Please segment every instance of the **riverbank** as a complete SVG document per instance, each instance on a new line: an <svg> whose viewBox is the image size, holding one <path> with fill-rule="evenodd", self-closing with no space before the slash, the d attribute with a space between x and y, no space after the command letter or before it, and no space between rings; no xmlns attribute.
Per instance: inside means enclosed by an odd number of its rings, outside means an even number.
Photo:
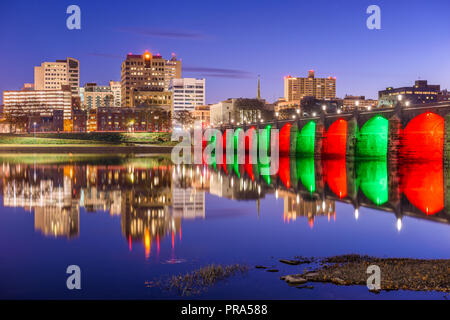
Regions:
<svg viewBox="0 0 450 320"><path fill-rule="evenodd" d="M0 134L0 153L105 153L109 154L122 153L128 154L131 153L153 153L170 153L174 144L171 140L171 134L166 132L144 133L93 132L91 133L39 133L35 135L29 134Z"/></svg>
<svg viewBox="0 0 450 320"><path fill-rule="evenodd" d="M56 145L63 144L97 144L128 145L132 144L167 145L171 145L175 144L171 140L171 133L167 132L141 132L137 133L125 132L87 132L73 133L63 132L63 133L9 134L0 134L0 145L19 145L45 145L52 144Z"/></svg>
<svg viewBox="0 0 450 320"><path fill-rule="evenodd" d="M396 290L429 291L450 292L450 259L440 259L432 260L400 258L380 258L356 255L344 255L320 259L306 259L283 260L288 262L293 265L302 265L314 263L319 266L299 274L291 274L280 278L293 286L304 286L309 283L316 282L332 283L336 285L341 285L345 286L354 285L362 285L366 286L368 277L367 268L372 265L379 266L381 273L381 290L388 291Z"/></svg>

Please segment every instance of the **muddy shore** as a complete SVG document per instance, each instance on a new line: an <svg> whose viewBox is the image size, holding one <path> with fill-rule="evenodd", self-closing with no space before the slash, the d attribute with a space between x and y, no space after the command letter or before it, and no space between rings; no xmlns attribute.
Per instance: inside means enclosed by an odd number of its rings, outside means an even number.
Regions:
<svg viewBox="0 0 450 320"><path fill-rule="evenodd" d="M371 276L367 272L367 268L372 265L379 266L381 273L381 287L380 291L401 290L450 292L450 259L440 259L432 260L400 258L381 258L366 256L352 255L337 256L317 259L317 267L304 273L292 274L281 277L281 279L292 285L303 285L310 282L321 282L347 286L352 285L367 285L367 279ZM297 268L292 261L293 268Z"/></svg>

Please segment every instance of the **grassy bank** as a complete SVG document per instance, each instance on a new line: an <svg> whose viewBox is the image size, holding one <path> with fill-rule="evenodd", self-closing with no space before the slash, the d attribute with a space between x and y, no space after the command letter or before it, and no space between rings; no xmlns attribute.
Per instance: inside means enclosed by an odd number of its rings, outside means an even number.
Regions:
<svg viewBox="0 0 450 320"><path fill-rule="evenodd" d="M24 135L8 134L0 134L0 145L44 145L42 146L75 145L91 146L99 145L134 145L138 144L143 145L156 145L169 146L174 144L170 141L171 135L170 133L108 133L94 132L92 133L41 133L34 136L31 134Z"/></svg>

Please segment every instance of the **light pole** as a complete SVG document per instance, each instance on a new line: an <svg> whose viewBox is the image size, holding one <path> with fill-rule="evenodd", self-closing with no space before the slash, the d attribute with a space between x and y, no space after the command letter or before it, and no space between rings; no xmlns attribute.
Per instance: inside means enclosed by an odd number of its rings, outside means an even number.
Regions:
<svg viewBox="0 0 450 320"><path fill-rule="evenodd" d="M36 136L36 127L37 123L35 122L33 122L34 132L34 139Z"/></svg>

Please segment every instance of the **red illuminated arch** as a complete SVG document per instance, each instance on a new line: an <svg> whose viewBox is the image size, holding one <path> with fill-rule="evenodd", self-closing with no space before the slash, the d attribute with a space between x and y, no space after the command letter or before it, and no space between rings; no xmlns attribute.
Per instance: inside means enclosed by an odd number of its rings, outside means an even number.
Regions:
<svg viewBox="0 0 450 320"><path fill-rule="evenodd" d="M444 131L444 118L432 112L427 112L417 116L411 120L403 131L402 140L401 155L405 157L412 158L442 159L443 155Z"/></svg>
<svg viewBox="0 0 450 320"><path fill-rule="evenodd" d="M341 118L340 118L331 125L326 133L325 138L323 144L323 150L324 154L328 155L339 156L345 156L346 152L347 132L347 121Z"/></svg>
<svg viewBox="0 0 450 320"><path fill-rule="evenodd" d="M280 131L279 136L279 151L280 155L289 155L290 151L290 137L291 129L292 125L290 123L286 123L282 128Z"/></svg>

